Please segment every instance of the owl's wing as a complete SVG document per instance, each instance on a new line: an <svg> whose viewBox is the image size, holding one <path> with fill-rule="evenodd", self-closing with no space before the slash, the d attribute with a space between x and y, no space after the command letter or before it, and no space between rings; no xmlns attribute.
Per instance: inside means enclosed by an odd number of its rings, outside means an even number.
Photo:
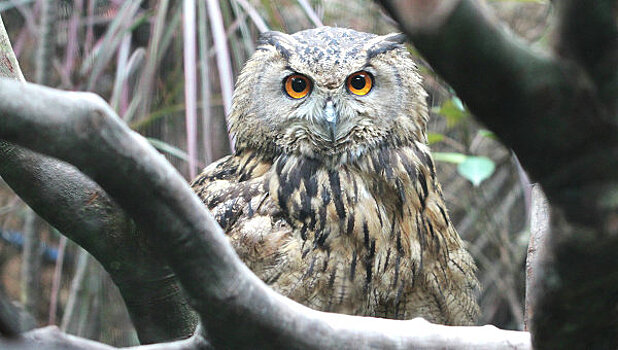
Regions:
<svg viewBox="0 0 618 350"><path fill-rule="evenodd" d="M292 229L282 216L280 209L272 200L268 191L269 180L271 172L272 162L261 158L256 153L245 152L240 155L231 155L223 158L209 165L194 181L191 185L193 189L207 206L224 231L228 236L238 255L257 276L267 283L278 275L277 263L281 258L282 247L290 240Z"/></svg>

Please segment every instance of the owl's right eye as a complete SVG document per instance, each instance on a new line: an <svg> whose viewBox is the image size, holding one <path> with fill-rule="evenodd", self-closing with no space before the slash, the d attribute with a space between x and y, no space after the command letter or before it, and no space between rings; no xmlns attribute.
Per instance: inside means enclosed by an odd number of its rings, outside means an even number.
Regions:
<svg viewBox="0 0 618 350"><path fill-rule="evenodd" d="M289 96L295 99L299 99L304 97L308 95L311 90L311 81L306 76L299 74L292 74L284 79L284 90L287 94Z"/></svg>

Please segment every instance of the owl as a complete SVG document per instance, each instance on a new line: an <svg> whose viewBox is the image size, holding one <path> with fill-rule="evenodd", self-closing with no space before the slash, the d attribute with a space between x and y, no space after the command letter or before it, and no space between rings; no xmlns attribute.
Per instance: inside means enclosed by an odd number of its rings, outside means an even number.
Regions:
<svg viewBox="0 0 618 350"><path fill-rule="evenodd" d="M403 44L403 34L379 36L343 28L321 27L291 34L268 32L260 36L257 50L243 68L236 85L230 118L230 129L235 138L235 153L210 164L194 181L192 186L224 230L241 258L256 275L278 292L311 308L335 313L402 319L422 317L435 323L454 325L474 324L479 312L475 297L478 287L474 262L450 221L429 149L426 144L427 96L414 63Z"/></svg>

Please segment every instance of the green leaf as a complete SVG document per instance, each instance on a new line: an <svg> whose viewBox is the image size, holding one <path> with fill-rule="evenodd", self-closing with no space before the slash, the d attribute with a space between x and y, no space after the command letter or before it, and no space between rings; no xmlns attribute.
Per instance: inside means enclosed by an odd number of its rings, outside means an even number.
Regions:
<svg viewBox="0 0 618 350"><path fill-rule="evenodd" d="M430 133L427 133L428 144L431 145L439 142L443 140L444 139L444 135L439 133L434 133L428 132Z"/></svg>
<svg viewBox="0 0 618 350"><path fill-rule="evenodd" d="M467 155L459 153L451 152L434 152L432 153L434 160L438 161L451 163L458 164L465 162L468 157Z"/></svg>
<svg viewBox="0 0 618 350"><path fill-rule="evenodd" d="M460 121L468 116L468 113L460 99L457 97L453 97L446 101L438 108L431 109L432 111L437 113L443 116L447 119L447 127L452 127L459 123Z"/></svg>
<svg viewBox="0 0 618 350"><path fill-rule="evenodd" d="M169 154L187 162L189 158L187 153L180 149L174 146L160 140L152 138L146 138L152 146L161 151Z"/></svg>
<svg viewBox="0 0 618 350"><path fill-rule="evenodd" d="M478 132L481 136L492 139L497 140L498 138L492 131L485 129L480 129Z"/></svg>
<svg viewBox="0 0 618 350"><path fill-rule="evenodd" d="M468 156L465 161L460 163L457 168L458 173L470 181L475 185L473 186L478 186L486 179L490 177L493 173L495 169L495 165L493 161L486 157Z"/></svg>

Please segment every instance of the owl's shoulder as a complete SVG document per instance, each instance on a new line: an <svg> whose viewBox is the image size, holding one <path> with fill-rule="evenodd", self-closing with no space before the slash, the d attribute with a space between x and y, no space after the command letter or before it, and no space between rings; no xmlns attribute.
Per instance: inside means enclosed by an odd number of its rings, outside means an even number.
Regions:
<svg viewBox="0 0 618 350"><path fill-rule="evenodd" d="M268 185L271 175L272 161L264 158L253 152L244 152L240 154L227 156L209 165L192 183L192 187L211 212L229 238L236 251L243 261L263 280L267 282L277 273L275 266L281 252L281 248L291 238L291 228L284 219L280 209L273 201L268 192Z"/></svg>

